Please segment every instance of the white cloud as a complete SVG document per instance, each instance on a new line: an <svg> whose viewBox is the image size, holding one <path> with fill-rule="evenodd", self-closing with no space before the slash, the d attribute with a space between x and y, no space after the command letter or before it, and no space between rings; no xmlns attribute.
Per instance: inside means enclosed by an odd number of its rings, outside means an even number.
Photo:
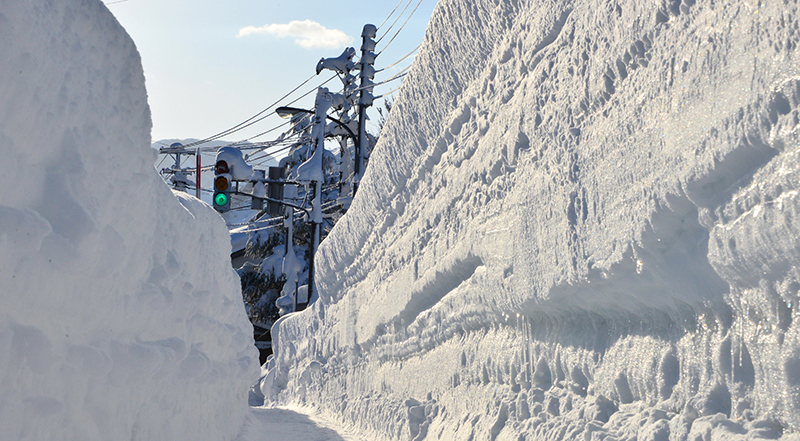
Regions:
<svg viewBox="0 0 800 441"><path fill-rule="evenodd" d="M287 24L270 24L260 27L249 26L240 29L236 37L242 37L257 34L269 34L281 37L292 37L296 38L295 43L302 47L310 49L315 48L329 48L334 49L343 47L351 43L353 39L340 30L332 29L328 29L316 22L309 20L292 21Z"/></svg>

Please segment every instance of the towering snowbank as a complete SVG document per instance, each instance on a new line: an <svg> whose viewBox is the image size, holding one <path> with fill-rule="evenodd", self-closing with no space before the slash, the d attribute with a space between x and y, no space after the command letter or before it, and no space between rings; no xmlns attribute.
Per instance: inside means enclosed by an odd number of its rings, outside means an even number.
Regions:
<svg viewBox="0 0 800 441"><path fill-rule="evenodd" d="M238 289L238 281L229 265L229 238L223 221L207 206L187 196L172 194L153 169L154 154L149 147L150 119L140 59L132 41L99 0L16 0L0 2L0 148L4 164L0 179L0 349L0 440L231 440L240 429L247 411L247 389L257 372L257 355Z"/></svg>
<svg viewBox="0 0 800 441"><path fill-rule="evenodd" d="M636 0L441 0L417 60L395 104L356 201L319 250L318 267L319 304L276 325L277 355L264 389L278 400L306 402L337 413L386 439L692 439L795 436L800 426L800 326L796 320L800 274L800 131L800 69L798 53L800 11L796 2L681 0L643 2Z"/></svg>

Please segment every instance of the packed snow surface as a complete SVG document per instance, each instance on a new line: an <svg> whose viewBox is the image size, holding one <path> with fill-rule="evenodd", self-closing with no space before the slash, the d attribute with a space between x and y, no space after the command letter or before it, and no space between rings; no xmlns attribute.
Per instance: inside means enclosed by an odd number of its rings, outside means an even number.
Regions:
<svg viewBox="0 0 800 441"><path fill-rule="evenodd" d="M254 407L244 430L234 441L369 441L369 438L361 437L356 428L342 428L339 422L314 413L314 409L296 408L278 408Z"/></svg>
<svg viewBox="0 0 800 441"><path fill-rule="evenodd" d="M395 103L352 208L323 243L316 259L319 301L303 313L287 316L273 327L276 352L261 387L269 401L317 406L381 439L517 440L630 439L797 439L800 428L800 324L796 323L800 285L800 90L800 12L796 1L717 0L441 0L433 15L425 41Z"/></svg>
<svg viewBox="0 0 800 441"><path fill-rule="evenodd" d="M150 148L150 118L140 60L132 41L99 0L15 0L0 2L0 143L4 164L0 179L0 384L0 440L169 440L230 440L238 435L248 414L247 389L258 377L257 354L239 291L239 281L230 267L230 240L223 220L208 205L183 194L173 194L153 169L155 154Z"/></svg>

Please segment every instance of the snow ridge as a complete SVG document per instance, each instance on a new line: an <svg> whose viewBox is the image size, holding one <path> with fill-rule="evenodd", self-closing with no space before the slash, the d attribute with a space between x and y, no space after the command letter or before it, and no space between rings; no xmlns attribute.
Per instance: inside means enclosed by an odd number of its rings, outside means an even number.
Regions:
<svg viewBox="0 0 800 441"><path fill-rule="evenodd" d="M0 144L7 165L0 177L0 209L0 440L215 440L235 438L248 414L247 389L257 377L257 354L241 298L239 281L229 264L230 240L223 220L209 206L183 194L172 194L153 168L155 154L150 148L150 117L140 59L133 42L102 3L96 0L0 1Z"/></svg>
<svg viewBox="0 0 800 441"><path fill-rule="evenodd" d="M308 311L282 320L272 331L279 338L272 379L262 387L276 401L318 406L384 439L627 439L796 438L800 415L800 329L795 319L800 285L797 211L800 89L797 44L800 39L797 4L743 1L675 0L652 2L617 0L442 0L436 9L415 66L407 77L353 206L322 245L317 260L320 301Z"/></svg>

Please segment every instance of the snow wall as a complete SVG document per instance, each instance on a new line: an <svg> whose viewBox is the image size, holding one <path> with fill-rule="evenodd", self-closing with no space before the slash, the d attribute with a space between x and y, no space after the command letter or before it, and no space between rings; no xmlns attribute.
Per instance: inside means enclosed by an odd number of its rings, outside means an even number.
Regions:
<svg viewBox="0 0 800 441"><path fill-rule="evenodd" d="M258 378L257 353L241 299L239 281L229 265L230 240L223 221L209 206L183 194L173 195L153 169L154 154L150 147L150 117L140 59L131 39L99 0L2 0L0 4L0 144L4 165L0 178L0 350L0 440L227 440L237 435L247 414L248 388Z"/></svg>
<svg viewBox="0 0 800 441"><path fill-rule="evenodd" d="M800 324L796 321L800 278L800 84L798 3L793 1L637 0L440 0L415 64L396 100L355 202L319 250L317 284L321 299L313 308L276 324L277 353L262 389L279 402L298 402L317 407L383 439L497 440L796 438L800 425Z"/></svg>

